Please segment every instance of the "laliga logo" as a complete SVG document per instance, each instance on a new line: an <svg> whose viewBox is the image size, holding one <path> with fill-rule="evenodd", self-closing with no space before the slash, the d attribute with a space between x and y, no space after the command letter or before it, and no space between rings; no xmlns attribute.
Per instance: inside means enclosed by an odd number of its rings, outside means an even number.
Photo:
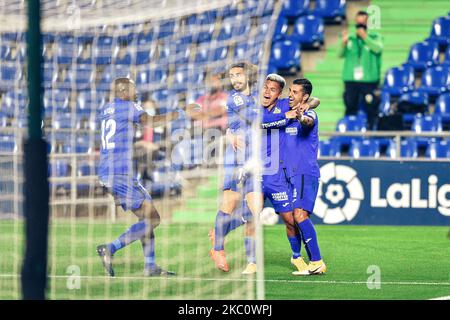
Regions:
<svg viewBox="0 0 450 320"><path fill-rule="evenodd" d="M314 214L321 218L325 224L335 224L352 220L358 212L360 206L360 202L364 199L364 192L363 187L359 179L357 178L355 170L345 165L336 165L331 162L321 167L321 182L319 188L314 210Z"/></svg>

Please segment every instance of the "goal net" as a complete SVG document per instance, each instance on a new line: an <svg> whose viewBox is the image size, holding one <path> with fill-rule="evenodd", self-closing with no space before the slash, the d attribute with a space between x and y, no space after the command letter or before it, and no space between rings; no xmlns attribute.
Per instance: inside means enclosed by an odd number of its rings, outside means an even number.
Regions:
<svg viewBox="0 0 450 320"><path fill-rule="evenodd" d="M258 66L258 80L266 75L270 41L282 1L183 0L41 0L43 40L42 45L43 130L49 146L50 215L47 298L53 299L264 299L262 240L261 229L257 234L257 264L262 266L257 277L240 274L247 264L244 243L244 228L239 228L227 235L225 247L230 273L218 271L208 253L212 246L208 233L214 226L215 217L222 199L224 145L227 122L223 111L229 90L228 67L234 63L245 61ZM17 299L21 297L20 274L24 250L23 193L23 139L27 133L26 31L27 0L2 0L0 4L0 78L1 107L0 117L0 299ZM179 119L156 126L136 128L134 140L133 172L152 196L153 202L161 217L161 224L155 231L156 264L178 275L149 277L143 274L144 258L140 241L136 241L114 254L113 262L115 277L108 276L96 251L98 245L111 242L137 221L136 215L122 210L100 184L98 177L99 154L103 139L98 111L111 100L111 83L117 77L128 77L136 82L141 107L150 115L165 115L177 110ZM214 105L206 112L206 104Z"/></svg>

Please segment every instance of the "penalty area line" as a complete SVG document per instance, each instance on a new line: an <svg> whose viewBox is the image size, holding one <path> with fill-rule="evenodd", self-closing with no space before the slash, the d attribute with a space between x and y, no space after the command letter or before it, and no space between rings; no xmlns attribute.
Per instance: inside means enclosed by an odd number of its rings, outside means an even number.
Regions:
<svg viewBox="0 0 450 320"><path fill-rule="evenodd" d="M73 275L49 275L48 278L61 279L66 279L75 277L79 277L80 279L93 280L100 280L104 281L106 280L115 281L130 280L130 281L158 279L181 281L211 281L234 282L245 282L252 280L256 282L260 281L252 277L230 278L212 278L192 277L170 276L149 277L141 276L118 276L114 277L89 275L87 276L79 275L81 276ZM292 283L299 284L303 283L326 284L355 285L367 285L366 281L331 280L311 280L303 279L299 280L277 279L264 279L263 281L267 283ZM428 282L406 281L384 281L376 283L371 282L371 284L389 285L422 286L450 286L450 282ZM19 278L21 275L13 274L0 274L0 278ZM446 300L450 300L450 296L444 297L436 298L434 299Z"/></svg>

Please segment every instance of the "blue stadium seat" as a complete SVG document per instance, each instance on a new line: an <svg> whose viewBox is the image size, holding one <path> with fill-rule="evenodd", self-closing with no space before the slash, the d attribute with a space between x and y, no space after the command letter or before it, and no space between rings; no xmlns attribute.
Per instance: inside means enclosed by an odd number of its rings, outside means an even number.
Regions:
<svg viewBox="0 0 450 320"><path fill-rule="evenodd" d="M335 154L332 154L331 151L333 151L332 148L332 144L330 140L326 141L319 141L319 144L318 157L335 156Z"/></svg>
<svg viewBox="0 0 450 320"><path fill-rule="evenodd" d="M384 82L383 91L388 93L393 96L397 96L414 89L414 69L410 66L402 66L396 67L390 69L386 72Z"/></svg>
<svg viewBox="0 0 450 320"><path fill-rule="evenodd" d="M444 60L442 64L443 66L447 66L450 67L450 44L445 51Z"/></svg>
<svg viewBox="0 0 450 320"><path fill-rule="evenodd" d="M360 117L351 115L352 116L346 116L340 119L338 122L336 126L336 131L341 132L358 131L365 132L367 128L366 127L363 121Z"/></svg>
<svg viewBox="0 0 450 320"><path fill-rule="evenodd" d="M309 16L299 17L295 22L293 32L289 38L301 44L302 49L306 48L310 48L319 49L324 42L324 23L322 18L312 15L307 15Z"/></svg>
<svg viewBox="0 0 450 320"><path fill-rule="evenodd" d="M398 156L396 146L397 146L395 140L391 140L387 149L386 154L387 157L392 158L404 157L409 158L417 158L418 156L418 145L416 140L412 138L410 139L406 139L401 141L400 144L400 156Z"/></svg>
<svg viewBox="0 0 450 320"><path fill-rule="evenodd" d="M222 61L226 60L228 56L229 50L228 46L224 46L222 47L218 47L212 50L212 54L210 53L211 58L212 58L211 60L216 62L217 61Z"/></svg>
<svg viewBox="0 0 450 320"><path fill-rule="evenodd" d="M379 112L380 116L384 115L388 115L392 113L393 110L391 108L391 95L387 92L382 92L381 95L381 99L379 107Z"/></svg>
<svg viewBox="0 0 450 320"><path fill-rule="evenodd" d="M99 36L94 43L94 53L95 63L99 65L109 65L113 62L112 61L114 46L114 38L110 36Z"/></svg>
<svg viewBox="0 0 450 320"><path fill-rule="evenodd" d="M340 23L346 19L345 13L346 11L346 0L316 0L316 5L314 11L313 9L313 14L322 17L326 22L335 23Z"/></svg>
<svg viewBox="0 0 450 320"><path fill-rule="evenodd" d="M20 89L15 91L14 89L6 92L1 100L1 110L6 116L11 117L16 117L16 109L19 109L21 111L25 111L26 106L27 102L27 96L25 91Z"/></svg>
<svg viewBox="0 0 450 320"><path fill-rule="evenodd" d="M412 131L417 133L426 132L442 132L442 121L440 116L435 114L436 115L423 115L419 114L415 116L412 127ZM433 138L425 137L416 138L417 142L420 147L426 146Z"/></svg>
<svg viewBox="0 0 450 320"><path fill-rule="evenodd" d="M290 19L294 19L302 15L304 15L308 13L309 6L310 4L310 0L284 0L283 3L282 9L280 13L280 16L282 16L286 17Z"/></svg>
<svg viewBox="0 0 450 320"><path fill-rule="evenodd" d="M280 16L279 17L277 21L273 37L273 41L281 40L286 38L288 30L289 25L288 24L288 20L286 17Z"/></svg>
<svg viewBox="0 0 450 320"><path fill-rule="evenodd" d="M92 86L92 84L95 80L95 71L94 67L90 64L77 64L77 65L70 69L69 72L69 78L72 83L73 80L76 84L77 89L81 90L86 89Z"/></svg>
<svg viewBox="0 0 450 320"><path fill-rule="evenodd" d="M412 130L416 132L416 133L425 132L438 132L442 131L442 126L441 119L440 115L425 115L425 116L418 114L414 119Z"/></svg>
<svg viewBox="0 0 450 320"><path fill-rule="evenodd" d="M16 65L15 63L11 62L13 64L7 64L5 63L1 65L0 70L0 88L7 89L17 84L17 80L18 81L22 79L22 73L21 68Z"/></svg>
<svg viewBox="0 0 450 320"><path fill-rule="evenodd" d="M60 64L71 64L74 56L74 52L78 54L78 47L77 43L72 35L61 35L57 37L56 36L57 52L57 63Z"/></svg>
<svg viewBox="0 0 450 320"><path fill-rule="evenodd" d="M201 64L208 63L209 59L209 54L210 52L208 47L204 46L205 47L199 47L197 50L195 58L195 63L197 64Z"/></svg>
<svg viewBox="0 0 450 320"><path fill-rule="evenodd" d="M367 129L366 124L362 118L358 116L346 116L342 118L337 122L336 129L337 132L353 132L351 131L365 132ZM362 139L360 137L346 136L341 136L337 137L333 137L332 140L339 140L343 146L350 146L353 141Z"/></svg>
<svg viewBox="0 0 450 320"><path fill-rule="evenodd" d="M57 78L57 70L52 63L44 63L43 70L43 84L45 89L50 89Z"/></svg>
<svg viewBox="0 0 450 320"><path fill-rule="evenodd" d="M411 48L406 65L410 65L417 71L422 71L429 67L439 64L439 46L437 42L425 41L414 44Z"/></svg>
<svg viewBox="0 0 450 320"><path fill-rule="evenodd" d="M140 71L138 69L137 74L137 76L136 83L139 89L148 88L149 83L150 84L164 84L168 76L168 70L164 68L154 68L154 67L149 70L146 68Z"/></svg>
<svg viewBox="0 0 450 320"><path fill-rule="evenodd" d="M427 93L430 97L434 98L443 93L450 91L450 67L446 66L438 66L426 69L422 76L422 80L421 87L419 87L419 91Z"/></svg>
<svg viewBox="0 0 450 320"><path fill-rule="evenodd" d="M0 153L7 153L16 152L17 150L17 145L15 141L15 139L13 135L4 135L0 136Z"/></svg>
<svg viewBox="0 0 450 320"><path fill-rule="evenodd" d="M437 141L435 140L430 142L426 151L426 157L433 159L440 158L449 159L450 157L450 142L449 140L445 140Z"/></svg>
<svg viewBox="0 0 450 320"><path fill-rule="evenodd" d="M148 31L150 32L144 33L146 32L141 32L137 34L137 46L139 47L148 46L152 43L154 36L153 30Z"/></svg>
<svg viewBox="0 0 450 320"><path fill-rule="evenodd" d="M125 52L123 56L119 56L119 53L116 57L115 60L115 64L118 65L128 65L128 66L132 64L132 54L130 50L129 50Z"/></svg>
<svg viewBox="0 0 450 320"><path fill-rule="evenodd" d="M427 93L415 90L407 93L402 94L398 100L398 105L400 106L404 103L416 108L416 112L403 112L403 120L405 124L410 125L414 120L415 115L418 113L424 113L426 109L429 105L429 97Z"/></svg>
<svg viewBox="0 0 450 320"><path fill-rule="evenodd" d="M290 40L281 40L283 41L278 41L273 44L271 52L271 56L269 64L280 72L297 73L301 68L300 60L301 56L301 52L298 44Z"/></svg>
<svg viewBox="0 0 450 320"><path fill-rule="evenodd" d="M435 104L435 109L434 113L440 116L441 117L443 126L448 126L450 123L450 93L446 93L439 96Z"/></svg>
<svg viewBox="0 0 450 320"><path fill-rule="evenodd" d="M351 144L349 152L349 156L354 157L352 158L369 157L379 158L380 156L380 149L379 142L376 140L368 139L364 139L359 141L355 141Z"/></svg>
<svg viewBox="0 0 450 320"><path fill-rule="evenodd" d="M432 29L430 35L429 40L436 41L438 42L440 46L444 48L450 44L450 17L448 16L442 16L444 17L439 17L434 20L433 22Z"/></svg>
<svg viewBox="0 0 450 320"><path fill-rule="evenodd" d="M51 177L66 177L70 175L70 169L69 160L65 159L58 159L53 161L50 164L49 173Z"/></svg>
<svg viewBox="0 0 450 320"><path fill-rule="evenodd" d="M171 36L175 33L176 22L174 19L170 19L170 20L161 21L159 25L159 30L157 38L160 39L162 39Z"/></svg>

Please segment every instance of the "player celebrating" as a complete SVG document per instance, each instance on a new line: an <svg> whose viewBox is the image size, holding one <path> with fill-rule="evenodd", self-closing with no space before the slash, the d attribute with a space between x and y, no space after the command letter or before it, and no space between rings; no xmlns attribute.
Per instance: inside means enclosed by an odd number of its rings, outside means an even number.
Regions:
<svg viewBox="0 0 450 320"><path fill-rule="evenodd" d="M224 163L224 174L223 197L222 202L216 216L214 231L210 231L210 238L213 242L213 249L210 250L210 255L218 269L224 272L229 272L229 267L226 261L224 246L225 236L234 229L245 223L247 217L251 215L248 210L247 206L243 205L242 210L242 216L237 217L234 212L238 204L242 199L237 187L238 181L236 174L238 168L238 164L243 162L244 154L239 151L243 148L240 142L239 135L242 128L242 111L255 106L257 100L250 90L253 83L251 78L252 66L242 61L231 66L228 73L231 85L233 88L229 93L227 104L228 128L226 138L227 143L225 152ZM248 239L244 240L247 252L251 245Z"/></svg>
<svg viewBox="0 0 450 320"><path fill-rule="evenodd" d="M144 269L144 276L174 275L173 272L164 270L155 263L155 240L154 229L160 224L160 216L153 204L152 199L148 192L135 177L132 164L133 150L134 125L139 123L144 124L151 119L155 122L161 121L163 116L167 122L174 119L178 116L175 112L157 117L151 117L144 111L140 105L136 104L137 94L135 83L129 78L116 78L113 83L114 101L106 105L100 110L101 132L101 138L102 142L100 154L99 179L125 211L130 209L140 220L111 243L97 246L97 251L108 274L114 277L114 272L112 264L112 259L115 252L137 240L141 241L145 260Z"/></svg>
<svg viewBox="0 0 450 320"><path fill-rule="evenodd" d="M303 100L293 99L293 91L299 88L290 89L290 99L278 99L285 84L284 78L274 74L267 77L264 89L264 95L262 101L264 108L265 106L262 127L267 128L266 151L267 159L266 168L273 167L271 174L267 174L263 176L263 186L264 196L270 199L276 212L279 213L285 223L287 236L292 250L292 254L291 263L296 267L298 272L305 270L306 264L301 256L301 237L295 226L292 203L293 200L295 205L295 193L291 195L292 189L290 179L293 176L297 175L299 163L303 160L289 143L293 139L290 138L294 131L291 127L298 125L298 121L294 120L297 116L297 109L302 111L317 107L321 102L316 98L310 98L310 95L306 96ZM278 129L279 136L278 143L271 143L271 129ZM266 114L277 114L278 118L273 118L267 121ZM308 254L310 249L306 247Z"/></svg>
<svg viewBox="0 0 450 320"><path fill-rule="evenodd" d="M308 265L292 273L295 275L307 275L324 274L326 271L326 266L321 257L316 231L309 217L313 211L319 185L320 170L317 160L319 140L318 133L318 118L315 110L309 110L304 112L297 110L301 120L292 122L288 126L290 134L287 137L287 154L295 154L295 157L286 157L290 180L293 187L294 207L294 219L300 230L306 249L310 256L310 261ZM290 89L289 103L291 108L305 104L308 100L312 91L312 83L307 79L295 79Z"/></svg>

